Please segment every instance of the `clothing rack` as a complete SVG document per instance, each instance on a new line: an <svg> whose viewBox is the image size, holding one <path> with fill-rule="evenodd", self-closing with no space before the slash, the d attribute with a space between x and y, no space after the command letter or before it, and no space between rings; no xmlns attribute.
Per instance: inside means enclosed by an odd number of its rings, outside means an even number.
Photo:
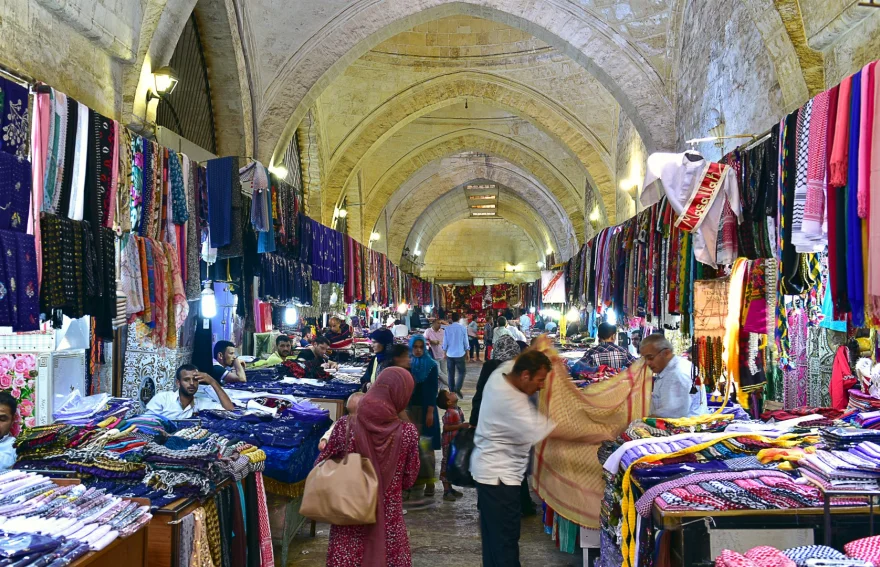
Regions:
<svg viewBox="0 0 880 567"><path fill-rule="evenodd" d="M29 88L38 82L28 75L10 68L0 63L0 75L1 75L23 86Z"/></svg>

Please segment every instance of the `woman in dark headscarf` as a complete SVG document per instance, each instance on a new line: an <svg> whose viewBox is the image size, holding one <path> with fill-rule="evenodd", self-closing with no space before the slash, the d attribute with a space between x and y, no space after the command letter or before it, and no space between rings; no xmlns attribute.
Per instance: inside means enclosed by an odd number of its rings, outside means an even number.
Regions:
<svg viewBox="0 0 880 567"><path fill-rule="evenodd" d="M427 353L425 336L419 334L412 336L409 343L410 359L410 370L415 382L415 386L408 407L410 419L419 431L421 439L430 438L430 450L435 451L441 448L440 427L439 414L436 407L436 401L439 389L439 368L437 362ZM432 470L429 476L419 477L416 482L416 486L425 485L425 497L434 496L434 483L436 479Z"/></svg>
<svg viewBox="0 0 880 567"><path fill-rule="evenodd" d="M330 458L337 458L346 453L356 453L370 460L377 474L379 486L376 523L371 525L331 526L327 559L328 567L341 567L359 565L366 567L407 566L413 564L403 515L402 491L412 486L419 472L418 431L413 424L401 421L399 414L405 410L414 388L413 378L405 369L393 367L381 372L370 390L361 400L351 427L353 435L347 436L349 416L342 417L338 422L325 448L318 457L318 463Z"/></svg>
<svg viewBox="0 0 880 567"><path fill-rule="evenodd" d="M476 392L472 402L471 416L469 421L472 427L476 428L478 423L481 403L485 386L492 373L504 362L515 359L523 349L523 345L519 344L510 334L496 338L493 345L492 360L487 361L483 364L476 388Z"/></svg>
<svg viewBox="0 0 880 567"><path fill-rule="evenodd" d="M380 365L386 362L389 352L390 346L393 345L394 337L390 330L384 328L380 328L370 334L374 355L369 364L364 375L362 376L361 383L366 391L368 385L375 381L376 377L381 370Z"/></svg>

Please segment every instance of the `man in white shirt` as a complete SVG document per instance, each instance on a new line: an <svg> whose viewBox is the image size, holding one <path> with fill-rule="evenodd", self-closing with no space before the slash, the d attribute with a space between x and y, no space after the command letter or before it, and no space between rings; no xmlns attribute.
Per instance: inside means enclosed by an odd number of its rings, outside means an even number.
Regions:
<svg viewBox="0 0 880 567"><path fill-rule="evenodd" d="M445 353L442 347L444 340L445 333L441 326L441 320L438 318L431 322L431 327L425 331L424 336L428 342L431 353L438 364L440 376L443 382L446 382L447 372L445 361Z"/></svg>
<svg viewBox="0 0 880 567"><path fill-rule="evenodd" d="M521 511L520 487L526 473L530 448L551 434L556 425L537 411L528 398L541 389L551 368L550 360L541 352L529 349L514 361L503 363L490 377L485 387L474 443L475 447L471 457L471 472L477 486L482 542L483 567L519 567L519 546Z"/></svg>
<svg viewBox="0 0 880 567"><path fill-rule="evenodd" d="M146 411L172 420L187 419L191 418L202 410L213 410L218 409L233 410L235 407L225 391L215 379L207 373L199 372L196 366L189 364L177 368L175 383L177 387L177 391L165 391L156 393L147 405ZM199 391L199 384L209 385L214 391L221 403L216 402L207 394Z"/></svg>
<svg viewBox="0 0 880 567"><path fill-rule="evenodd" d="M409 334L409 328L399 319L394 321L394 325L392 329L392 332L396 338L406 338Z"/></svg>

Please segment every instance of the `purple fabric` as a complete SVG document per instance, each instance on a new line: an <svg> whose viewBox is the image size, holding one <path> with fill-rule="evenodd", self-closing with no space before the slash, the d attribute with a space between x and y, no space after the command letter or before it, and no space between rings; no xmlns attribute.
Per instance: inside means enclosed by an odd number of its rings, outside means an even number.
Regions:
<svg viewBox="0 0 880 567"><path fill-rule="evenodd" d="M27 226L29 214L32 176L31 171L31 165L28 160L0 151L0 230L10 230L20 232L25 232Z"/></svg>
<svg viewBox="0 0 880 567"><path fill-rule="evenodd" d="M16 249L17 253L16 263L18 271L16 279L17 299L17 314L13 323L13 331L18 332L38 331L40 318L39 311L39 295L37 273L35 242L35 236L22 233L14 233L17 243Z"/></svg>
<svg viewBox="0 0 880 567"><path fill-rule="evenodd" d="M858 166L860 127L861 90L861 71L852 76L852 88L848 171L847 178L849 182L846 188L846 237L847 281L848 293L851 309L853 326L860 327L865 327L864 304L864 288L861 221L858 216Z"/></svg>
<svg viewBox="0 0 880 567"><path fill-rule="evenodd" d="M716 481L733 480L766 477L779 477L790 479L789 475L778 471L758 470L751 471L740 471L705 473L686 476L656 485L644 493L636 503L637 512L643 517L649 517L655 498L661 494L677 488L708 481Z"/></svg>
<svg viewBox="0 0 880 567"><path fill-rule="evenodd" d="M18 268L17 264L18 256L18 243L15 232L10 231L0 230L0 253L2 253L5 272L2 282L2 290L7 294L3 301L8 301L8 316L4 323L7 325L15 327L18 321L17 315L18 307L18 288L17 284Z"/></svg>

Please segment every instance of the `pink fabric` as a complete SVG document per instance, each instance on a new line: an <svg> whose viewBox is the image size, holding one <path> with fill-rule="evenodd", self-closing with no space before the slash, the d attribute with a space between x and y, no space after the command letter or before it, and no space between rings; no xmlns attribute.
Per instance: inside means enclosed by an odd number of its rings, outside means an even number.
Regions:
<svg viewBox="0 0 880 567"><path fill-rule="evenodd" d="M737 552L724 549L716 559L715 567L761 567L752 560L742 555Z"/></svg>
<svg viewBox="0 0 880 567"><path fill-rule="evenodd" d="M379 484L379 494L383 495L392 482L398 466L402 444L403 424L399 417L400 412L406 409L414 388L414 380L410 373L403 368L391 367L382 371L371 388L361 401L358 409L358 413L353 425L355 446L360 454L369 458L377 473ZM385 565L386 533L384 499L380 497L378 501L376 523L368 527L369 536L365 543L364 558L364 565Z"/></svg>
<svg viewBox="0 0 880 567"><path fill-rule="evenodd" d="M752 549L745 553L745 557L750 559L756 563L760 567L796 567L795 563L781 552L775 548L768 546L760 546Z"/></svg>
<svg viewBox="0 0 880 567"><path fill-rule="evenodd" d="M873 72L873 93L872 97L875 107L875 118L872 125L869 188L875 195L880 194L880 120L876 119L876 109L878 93L880 93L880 71L876 63ZM880 312L880 229L869 231L869 292L875 307L875 313ZM880 206L873 206L869 205L869 226L880 227Z"/></svg>
<svg viewBox="0 0 880 567"><path fill-rule="evenodd" d="M826 190L826 146L828 111L830 93L826 91L814 97L809 132L808 161L807 191L805 208L802 226L802 233L817 236L822 235L825 210Z"/></svg>
<svg viewBox="0 0 880 567"><path fill-rule="evenodd" d="M259 538L261 567L274 567L274 554L273 550L269 519L267 502L262 473L258 471L254 473L255 478L257 497L257 505L259 532Z"/></svg>
<svg viewBox="0 0 880 567"><path fill-rule="evenodd" d="M872 147L872 137L874 118L874 98L873 77L875 70L876 63L870 63L862 69L861 93L859 153L858 160L859 165L858 188L857 196L858 202L858 217L864 219L868 217L869 202L870 159Z"/></svg>
<svg viewBox="0 0 880 567"><path fill-rule="evenodd" d="M844 550L847 556L869 562L876 567L880 567L880 536L874 536L850 542L844 546Z"/></svg>
<svg viewBox="0 0 880 567"><path fill-rule="evenodd" d="M42 269L42 255L41 238L39 217L43 204L46 162L49 150L49 126L55 115L51 99L49 93L36 93L35 98L35 105L31 135L32 183L31 209L28 220L27 233L34 235L35 241L37 275L38 289L41 283Z"/></svg>
<svg viewBox="0 0 880 567"><path fill-rule="evenodd" d="M835 121L835 132L831 155L829 175L829 187L844 187L847 183L850 103L852 84L852 76L843 80L840 84L837 109L837 115Z"/></svg>

